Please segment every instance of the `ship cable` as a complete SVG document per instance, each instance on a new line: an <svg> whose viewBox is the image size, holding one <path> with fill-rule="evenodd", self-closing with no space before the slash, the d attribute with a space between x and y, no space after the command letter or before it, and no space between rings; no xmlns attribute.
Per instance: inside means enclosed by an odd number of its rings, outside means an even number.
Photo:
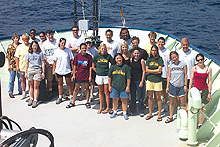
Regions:
<svg viewBox="0 0 220 147"><path fill-rule="evenodd" d="M199 12L198 9L197 9L192 1L193 0L190 0L191 3L194 8L198 14L204 24L209 32L216 43L220 50L220 45L219 44L215 38L213 34L206 23L205 22Z"/></svg>
<svg viewBox="0 0 220 147"><path fill-rule="evenodd" d="M125 17L123 12L122 9L122 4L121 0L120 1L120 12L122 20L123 27L126 27Z"/></svg>

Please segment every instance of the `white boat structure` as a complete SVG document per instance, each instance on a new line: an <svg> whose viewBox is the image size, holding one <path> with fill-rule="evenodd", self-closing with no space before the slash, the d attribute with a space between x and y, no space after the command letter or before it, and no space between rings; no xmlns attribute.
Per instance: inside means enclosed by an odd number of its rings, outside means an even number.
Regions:
<svg viewBox="0 0 220 147"><path fill-rule="evenodd" d="M163 122L156 122L156 116L157 112L154 112L154 118L148 121L138 116L133 116L129 117L129 121L124 121L124 119L120 117L111 120L108 114L104 115L99 115L95 112L98 107L98 94L95 100L92 104L92 110L87 110L84 105L84 101L76 101L76 107L69 109L64 108L68 104L68 100L58 105L55 104L56 96L54 99L40 103L36 109L33 109L27 106L27 100L20 100L19 95L14 99L10 99L8 96L8 84L9 76L7 62L0 70L1 81L2 107L2 114L8 116L20 124L25 131L33 127L45 129L51 132L54 137L54 145L58 147L87 146L97 147L104 146L108 147L113 146L142 146L183 147L187 146L188 143L179 139L176 126L178 121L175 121L169 124L164 123L165 118L169 113L163 113ZM205 55L205 64L212 68L212 101L207 105L206 110L207 119L205 120L204 124L196 133L198 142L197 145L200 146L215 147L220 146L220 85L220 62L212 57L208 54L190 44L191 49L197 52ZM157 36L156 41L160 37L164 37L166 41L165 43L165 47L170 50L181 50L181 40L172 35L161 31L144 28L127 27L131 36L136 36L140 38L140 42L139 46L142 47L148 42L148 33L151 31L157 32ZM98 30L100 38L100 40L105 40L105 31L110 28L114 33L113 40L119 40L119 33L122 27L123 26L99 26ZM11 41L11 37L0 37L0 51L6 53L7 48ZM72 36L71 29L67 29L63 30L55 30L55 38L68 37ZM47 139L40 137L37 146L48 146L51 144ZM88 37L94 35L94 32L91 28L87 31L82 31L81 35L84 37ZM146 109L146 114L148 113L148 109Z"/></svg>

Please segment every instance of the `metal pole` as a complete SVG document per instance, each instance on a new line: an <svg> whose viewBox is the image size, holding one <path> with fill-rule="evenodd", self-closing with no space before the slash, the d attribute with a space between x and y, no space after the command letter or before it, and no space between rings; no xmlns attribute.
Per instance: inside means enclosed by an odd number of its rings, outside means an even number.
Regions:
<svg viewBox="0 0 220 147"><path fill-rule="evenodd" d="M77 11L76 0L74 0L74 25L77 25Z"/></svg>
<svg viewBox="0 0 220 147"><path fill-rule="evenodd" d="M0 117L2 117L2 104L1 91L1 76L0 78ZM0 123L0 130L2 130L2 123Z"/></svg>
<svg viewBox="0 0 220 147"><path fill-rule="evenodd" d="M95 25L96 19L95 13L96 11L95 12L96 8L95 9L96 5L95 2L96 4L96 0L93 0L93 36L97 35L95 33L95 27L96 29Z"/></svg>
<svg viewBox="0 0 220 147"><path fill-rule="evenodd" d="M96 3L96 36L98 36L98 0L94 0L96 1L95 5Z"/></svg>

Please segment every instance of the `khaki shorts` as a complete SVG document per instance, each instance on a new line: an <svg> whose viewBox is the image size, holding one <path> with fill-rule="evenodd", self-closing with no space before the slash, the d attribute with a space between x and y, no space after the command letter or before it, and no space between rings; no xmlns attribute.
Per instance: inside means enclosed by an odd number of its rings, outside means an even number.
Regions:
<svg viewBox="0 0 220 147"><path fill-rule="evenodd" d="M162 91L162 82L157 82L159 83L152 82L148 80L147 79L146 86L146 90L155 91Z"/></svg>
<svg viewBox="0 0 220 147"><path fill-rule="evenodd" d="M40 68L34 69L36 68L28 68L28 80L30 81L34 80L37 81L41 81L42 79L42 69Z"/></svg>
<svg viewBox="0 0 220 147"><path fill-rule="evenodd" d="M207 89L200 91L201 93L202 104L203 102L205 105L209 103L209 101L207 101L208 93L209 95L208 89Z"/></svg>
<svg viewBox="0 0 220 147"><path fill-rule="evenodd" d="M53 67L46 67L46 78L48 81L52 81L53 79Z"/></svg>

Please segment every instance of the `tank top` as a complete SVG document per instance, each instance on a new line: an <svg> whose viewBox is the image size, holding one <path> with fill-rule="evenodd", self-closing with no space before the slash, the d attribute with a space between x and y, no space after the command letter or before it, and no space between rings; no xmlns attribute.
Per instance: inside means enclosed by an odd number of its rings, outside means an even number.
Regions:
<svg viewBox="0 0 220 147"><path fill-rule="evenodd" d="M141 58L136 62L135 63L134 58L132 58L132 62L130 63L131 71L132 80L137 81L141 81L142 77L142 71Z"/></svg>
<svg viewBox="0 0 220 147"><path fill-rule="evenodd" d="M194 87L196 87L199 91L203 90L208 89L208 86L206 82L207 80L208 74L207 73L208 69L207 67L206 73L198 73L195 65L195 69L196 71L194 73Z"/></svg>

